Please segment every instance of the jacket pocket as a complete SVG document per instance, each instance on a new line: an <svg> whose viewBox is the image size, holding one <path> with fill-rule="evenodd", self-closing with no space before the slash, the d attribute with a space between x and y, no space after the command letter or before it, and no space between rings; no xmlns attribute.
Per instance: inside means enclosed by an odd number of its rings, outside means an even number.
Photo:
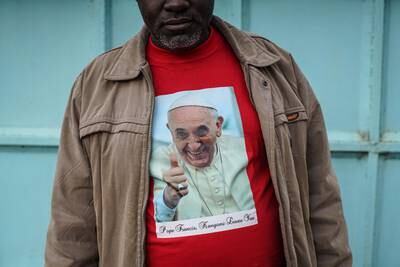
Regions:
<svg viewBox="0 0 400 267"><path fill-rule="evenodd" d="M304 109L300 109L296 110L288 110L284 112L280 113L274 115L275 123L275 127L276 127L283 124L292 124L301 121L307 121L308 119L307 113L306 113Z"/></svg>
<svg viewBox="0 0 400 267"><path fill-rule="evenodd" d="M307 121L308 119L307 113L303 110L303 111L292 112L288 112L285 114L287 118L287 121L289 124L298 122L299 121Z"/></svg>
<svg viewBox="0 0 400 267"><path fill-rule="evenodd" d="M134 120L131 119L127 120L114 120L105 118L101 118L93 121L87 122L81 124L79 132L81 139L89 135L102 132L105 132L113 134L123 132L129 132L139 134L147 134L149 127L148 123L145 123L143 119L138 118Z"/></svg>
<svg viewBox="0 0 400 267"><path fill-rule="evenodd" d="M304 109L304 106L299 108L295 108L289 109L284 112L279 113L274 115L275 130L278 142L281 147L282 152L284 156L292 158L301 155L305 159L305 149L307 140L306 135L307 122L308 118L307 114ZM287 144L288 146L284 145Z"/></svg>
<svg viewBox="0 0 400 267"><path fill-rule="evenodd" d="M149 151L148 144L148 133L150 125L139 119L119 120L112 120L101 118L100 119L81 124L79 134L88 159L93 183L93 196L96 219L96 229L99 242L99 251L101 256L107 254L107 244L115 242L116 247L124 246L128 240L134 240L138 234L142 235L143 225L137 223L143 221L142 212L146 203L145 195L149 187L146 164ZM129 251L135 251L134 247L128 247Z"/></svg>
<svg viewBox="0 0 400 267"><path fill-rule="evenodd" d="M100 119L80 126L79 135L85 150L88 155L92 169L95 173L96 166L101 166L101 172L103 177L109 176L110 177L115 176L122 177L126 176L126 173L121 173L117 175L119 169L130 169L126 166L135 166L135 170L131 170L137 177L141 177L141 170L139 166L143 165L148 151L147 145L149 129L149 125L140 120L108 120Z"/></svg>

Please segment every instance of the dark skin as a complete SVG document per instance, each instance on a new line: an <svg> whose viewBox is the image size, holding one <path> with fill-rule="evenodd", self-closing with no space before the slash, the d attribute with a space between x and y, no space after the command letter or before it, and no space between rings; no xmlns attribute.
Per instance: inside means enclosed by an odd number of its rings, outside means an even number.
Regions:
<svg viewBox="0 0 400 267"><path fill-rule="evenodd" d="M151 34L152 41L159 47L175 52L185 52L195 48L207 40L210 30L210 24L214 7L214 0L137 0L143 19Z"/></svg>

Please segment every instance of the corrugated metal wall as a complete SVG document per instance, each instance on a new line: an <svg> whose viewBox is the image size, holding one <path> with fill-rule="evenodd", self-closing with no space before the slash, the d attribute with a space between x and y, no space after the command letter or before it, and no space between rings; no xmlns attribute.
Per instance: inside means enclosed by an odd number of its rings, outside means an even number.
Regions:
<svg viewBox="0 0 400 267"><path fill-rule="evenodd" d="M334 162L341 183L355 266L400 266L400 209L398 205L400 201L400 121L398 117L400 110L400 0L279 0L215 0L217 14L246 30L259 33L292 52L315 89L325 111ZM59 132L62 116L72 82L81 69L97 54L122 43L139 30L142 22L134 0L0 0L0 246L0 266L25 267L43 266L44 239L49 219L50 197Z"/></svg>

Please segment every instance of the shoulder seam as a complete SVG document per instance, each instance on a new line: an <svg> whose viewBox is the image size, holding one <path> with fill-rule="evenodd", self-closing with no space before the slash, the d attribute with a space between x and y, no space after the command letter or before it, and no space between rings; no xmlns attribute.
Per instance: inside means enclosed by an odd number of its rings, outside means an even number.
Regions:
<svg viewBox="0 0 400 267"><path fill-rule="evenodd" d="M123 46L122 45L118 46L106 51L96 57L102 57L100 56L105 55L116 50L120 50Z"/></svg>

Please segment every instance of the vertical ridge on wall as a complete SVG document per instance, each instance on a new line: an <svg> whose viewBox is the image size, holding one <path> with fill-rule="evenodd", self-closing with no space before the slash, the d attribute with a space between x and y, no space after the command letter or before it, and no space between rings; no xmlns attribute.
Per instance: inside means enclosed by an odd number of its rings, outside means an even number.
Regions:
<svg viewBox="0 0 400 267"><path fill-rule="evenodd" d="M113 33L112 28L112 0L104 0L104 17L105 15L104 22L104 51L106 51L112 48L112 37Z"/></svg>
<svg viewBox="0 0 400 267"><path fill-rule="evenodd" d="M390 153L381 154L379 159L380 167L377 186L377 191L374 237L373 251L374 255L372 266L394 266L395 261L398 265L399 260L398 247L399 234L398 227L399 220L398 205L399 165L400 155L399 151L394 151ZM397 66L390 62L399 62L400 54L395 52L398 48L399 32L396 28L399 24L399 1L393 0L389 1L382 1L382 11L383 17L382 22L382 60L378 63L382 63L381 72L381 85L382 89L381 94L380 108L381 114L379 125L381 129L379 138L381 143L393 147L400 146L400 142L399 121L397 120L398 110L398 94L394 93L398 88L398 82L389 83L388 80L396 81L399 73ZM393 41L398 44L393 46ZM397 168L395 163L392 163L397 161ZM389 63L393 64L389 67Z"/></svg>
<svg viewBox="0 0 400 267"><path fill-rule="evenodd" d="M368 0L364 3L363 10L363 39L361 51L362 61L360 72L361 85L360 90L359 124L361 136L365 138L371 146L371 148L380 147L381 123L382 76L383 60L384 22L384 14L385 0ZM372 149L368 153L368 158L366 184L368 188L368 194L365 200L368 208L365 219L365 242L363 246L364 256L362 260L364 266L371 266L375 260L375 252L376 250L375 237L378 230L376 222L377 221L376 210L379 204L377 195L380 182L383 180L379 179L380 152Z"/></svg>
<svg viewBox="0 0 400 267"><path fill-rule="evenodd" d="M382 76L383 65L384 29L384 24L385 0L371 0L371 19L370 23L371 31L369 37L370 52L368 62L369 69L368 84L369 101L368 104L368 128L370 143L373 144L379 144L381 140L382 93L383 89ZM377 221L377 209L379 205L378 191L379 185L383 180L379 178L380 161L379 159L381 155L374 151L370 151L368 161L368 179L370 183L371 193L371 198L368 198L371 203L370 215L372 220L371 225L371 230L366 232L369 235L365 255L369 258L364 261L369 266L373 264L376 259L376 244L375 236L379 231Z"/></svg>
<svg viewBox="0 0 400 267"><path fill-rule="evenodd" d="M376 144L380 143L381 117L382 79L383 57L384 27L384 12L385 0L367 0L364 4L363 10L364 14L363 19L363 37L361 51L362 66L360 72L361 85L360 90L360 126L360 134L372 144Z"/></svg>
<svg viewBox="0 0 400 267"><path fill-rule="evenodd" d="M381 135L381 114L382 84L383 57L384 53L383 49L384 45L384 24L385 0L378 0L373 2L373 16L371 24L372 27L370 64L371 72L369 78L369 88L371 96L371 101L370 106L371 108L369 128L371 141L374 143L379 143Z"/></svg>
<svg viewBox="0 0 400 267"><path fill-rule="evenodd" d="M250 17L250 12L249 1L243 0L242 0L241 15L241 26L242 30L247 31L251 30L250 29L250 20L249 15Z"/></svg>
<svg viewBox="0 0 400 267"><path fill-rule="evenodd" d="M374 246L376 226L376 217L377 195L377 191L379 180L379 154L371 150L368 155L367 173L366 182L368 186L368 192L365 199L367 203L367 206L372 208L367 209L367 213L366 219L367 221L366 225L365 234L367 235L365 244L364 245L364 255L365 259L363 261L365 266L372 266L372 263L374 260L375 251Z"/></svg>
<svg viewBox="0 0 400 267"><path fill-rule="evenodd" d="M239 28L242 28L242 8L244 0L217 0L219 1L215 1L215 10L214 14L216 14L222 18L235 26Z"/></svg>

